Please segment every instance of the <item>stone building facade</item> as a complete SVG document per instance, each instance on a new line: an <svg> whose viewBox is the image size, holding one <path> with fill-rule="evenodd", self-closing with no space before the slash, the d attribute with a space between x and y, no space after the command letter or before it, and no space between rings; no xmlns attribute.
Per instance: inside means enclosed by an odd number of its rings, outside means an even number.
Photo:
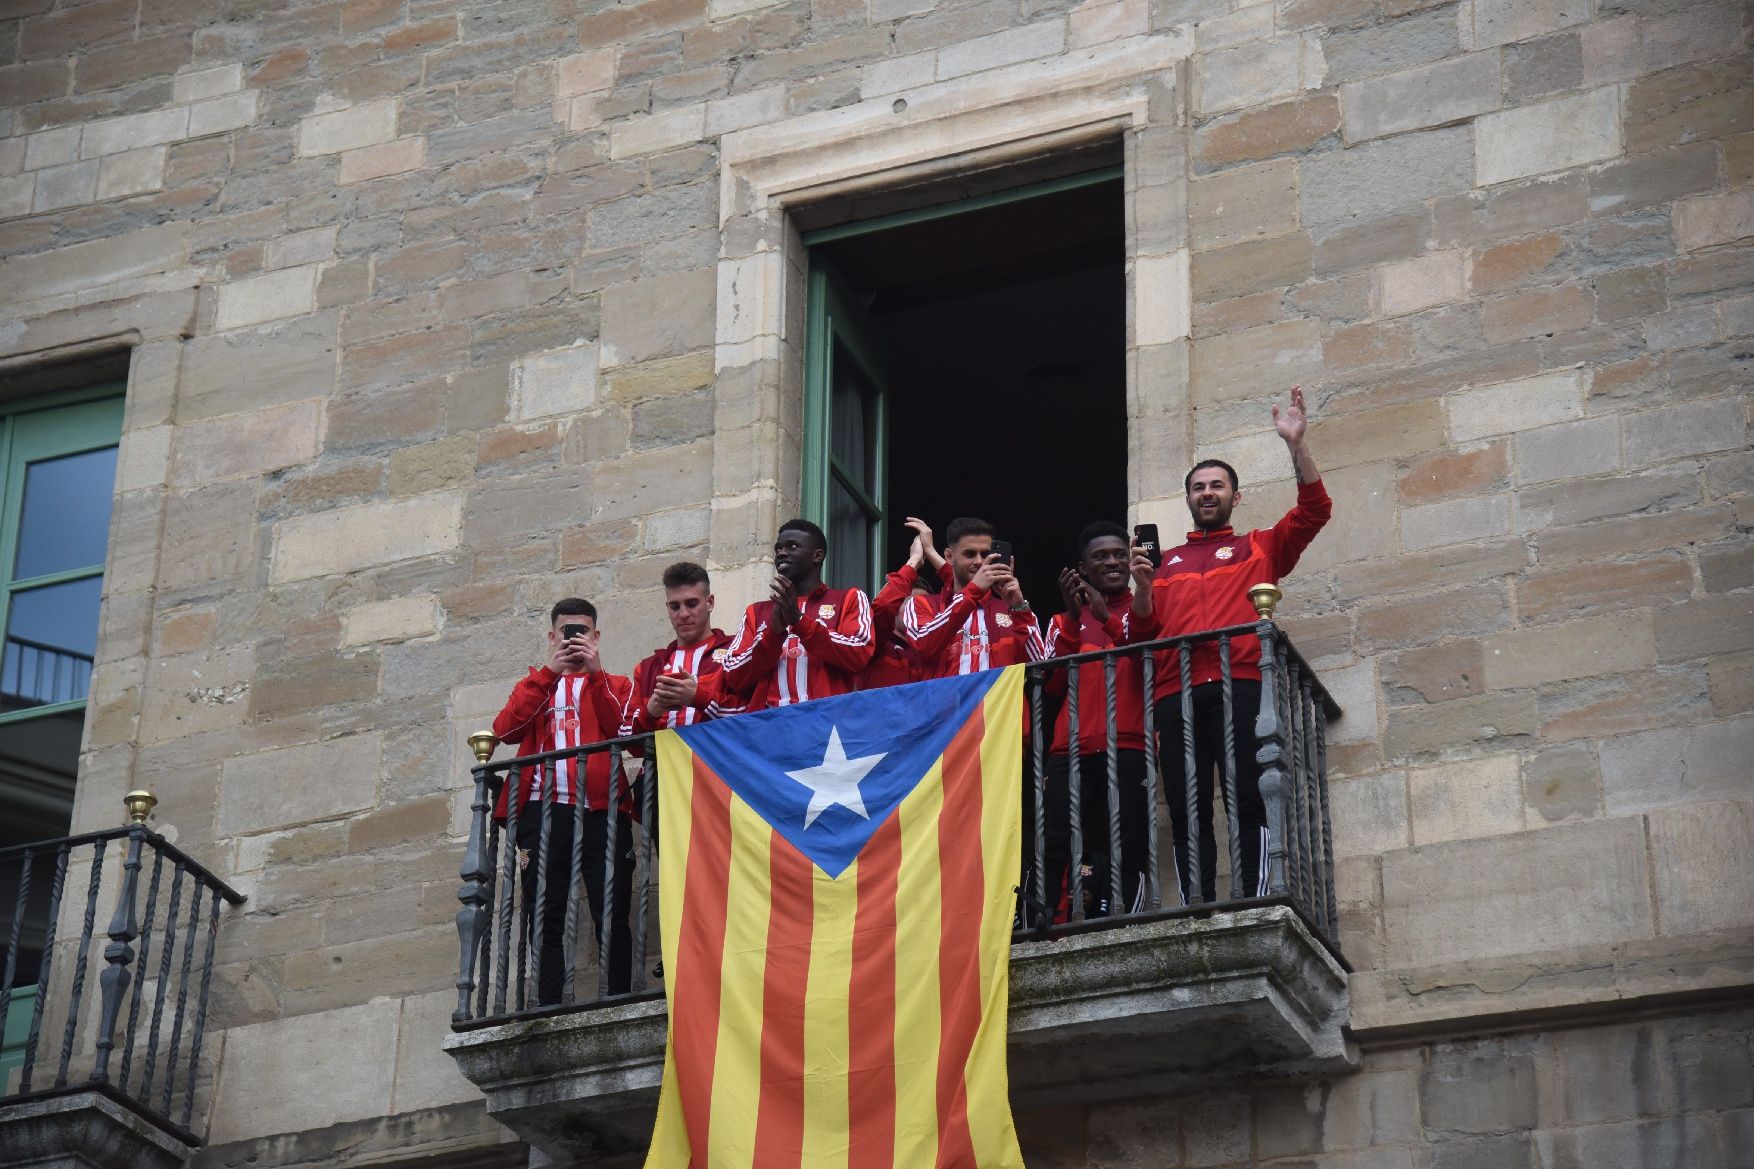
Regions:
<svg viewBox="0 0 1754 1169"><path fill-rule="evenodd" d="M153 789L162 830L250 896L223 931L197 1165L523 1164L523 1155L439 1049L455 1001L457 872L468 821L467 746L531 660L552 598L585 594L604 610L609 664L623 669L666 636L653 589L662 566L686 556L710 563L724 620L757 594L772 529L804 500L807 231L1068 171L1083 156L1121 167L1127 518L1181 529L1180 478L1195 452L1234 461L1248 492L1239 523L1268 524L1291 499L1290 467L1264 420L1271 400L1301 382L1336 518L1286 585L1285 626L1345 707L1329 757L1357 1073L1314 1082L1228 1081L1198 1095L1033 1110L1019 1119L1031 1166L1746 1167L1754 1162L1754 569L1749 357L1754 348L1754 100L1749 7L1734 0L483 0L12 0L0 10L0 391L8 402L123 377L126 387L102 605L70 823L76 831L115 823L124 791Z"/></svg>

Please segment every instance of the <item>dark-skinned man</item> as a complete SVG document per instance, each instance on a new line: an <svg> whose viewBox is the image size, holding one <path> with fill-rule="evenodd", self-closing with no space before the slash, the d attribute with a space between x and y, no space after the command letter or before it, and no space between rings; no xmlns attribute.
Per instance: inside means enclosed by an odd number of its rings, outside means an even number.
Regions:
<svg viewBox="0 0 1754 1169"><path fill-rule="evenodd" d="M1157 569L1137 550L1130 565L1135 579L1131 636L1135 642L1253 623L1258 617L1246 593L1255 583L1274 583L1293 570L1301 554L1330 518L1332 506L1306 442L1307 416L1302 387L1292 387L1289 407L1272 406L1274 428L1289 450L1297 485L1296 504L1272 527L1237 534L1229 520L1243 494L1234 469L1217 459L1200 460L1185 478L1186 500L1194 525L1184 545L1164 550ZM1256 760L1254 726L1261 699L1258 638L1241 634L1231 640L1232 712L1237 807L1226 807L1238 830L1242 865L1235 879L1243 897L1264 895L1269 885L1266 858L1270 843ZM1215 639L1197 643L1190 654L1199 837L1199 897L1214 900L1216 865L1212 804L1215 773L1224 766L1224 711L1219 643ZM1154 697L1161 772L1174 827L1173 842L1184 902L1191 900L1181 683L1178 655L1163 651L1157 655Z"/></svg>
<svg viewBox="0 0 1754 1169"><path fill-rule="evenodd" d="M871 660L875 644L870 602L859 588L833 589L822 582L821 572L827 553L827 539L819 527L806 519L792 519L783 524L774 543L775 574L770 583L770 599L749 605L738 634L727 651L722 679L726 691L752 710L776 707L849 692Z"/></svg>
<svg viewBox="0 0 1754 1169"><path fill-rule="evenodd" d="M1081 851L1086 867L1082 883L1087 917L1144 909L1147 817L1151 814L1145 783L1147 774L1142 671L1139 653L1116 658L1114 685L1116 780L1119 793L1122 902L1118 909L1110 904L1111 884L1107 866L1115 862L1109 831L1108 726L1104 663L1096 659L1080 665L1076 728L1079 768ZM1050 622L1047 642L1053 658L1100 651L1128 644L1132 619L1128 534L1119 524L1100 520L1087 525L1077 538L1078 567L1062 570L1059 583L1065 610ZM1069 877L1071 859L1069 784L1073 717L1069 700L1058 713L1047 765L1044 844L1046 871L1044 901L1049 915L1057 914ZM1048 690L1067 694L1066 670L1053 674ZM1034 823L1024 824L1025 836L1033 836Z"/></svg>

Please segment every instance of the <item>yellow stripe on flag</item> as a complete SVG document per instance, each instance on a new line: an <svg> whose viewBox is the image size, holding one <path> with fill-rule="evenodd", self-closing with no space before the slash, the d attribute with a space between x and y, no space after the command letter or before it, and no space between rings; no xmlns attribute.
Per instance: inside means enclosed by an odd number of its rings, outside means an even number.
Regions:
<svg viewBox="0 0 1754 1169"><path fill-rule="evenodd" d="M936 1088L941 1027L940 979L941 897L938 826L944 798L940 759L897 809L901 830L901 860L896 893L896 966L895 1069L896 1103L895 1165L899 1167L935 1165L938 1149Z"/></svg>
<svg viewBox="0 0 1754 1169"><path fill-rule="evenodd" d="M663 849L658 853L660 890L668 891L659 898L661 944L664 955L678 954L691 825L692 752L674 731L665 730L656 736L659 817ZM653 1167L687 1166L690 1159L690 1145L678 1095L675 1069L674 1012L669 1013L666 1055L653 1138L646 1164ZM677 972L673 963L668 973L673 980Z"/></svg>
<svg viewBox="0 0 1754 1169"><path fill-rule="evenodd" d="M848 1162L849 1118L847 1079L850 1060L849 1006L852 971L852 947L857 905L857 861L834 879L812 864L813 927L804 1024L804 1124L803 1169L844 1169Z"/></svg>
<svg viewBox="0 0 1754 1169"><path fill-rule="evenodd" d="M749 1074L761 1067L764 986L771 901L770 853L772 830L756 811L734 794L730 801L731 851L727 905L731 907L725 934L716 1065L723 1069L737 1069L739 1074L714 1076L711 1113L709 1163L712 1169L753 1169L756 1124L760 1101L759 1074Z"/></svg>
<svg viewBox="0 0 1754 1169"><path fill-rule="evenodd" d="M1023 1169L1008 1098L1007 1050L1008 1026L1008 962L1019 875L1022 765L1021 735L1023 666L1007 667L984 699L985 734L981 745L982 789L981 844L985 884L980 944L982 1024L971 1051L965 1076L969 1130L978 1165L985 1169Z"/></svg>

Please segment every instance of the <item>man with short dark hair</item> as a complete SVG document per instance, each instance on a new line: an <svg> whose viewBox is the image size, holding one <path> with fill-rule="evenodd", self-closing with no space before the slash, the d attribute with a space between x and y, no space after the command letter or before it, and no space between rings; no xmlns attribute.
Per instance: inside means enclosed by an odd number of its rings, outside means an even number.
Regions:
<svg viewBox="0 0 1754 1169"><path fill-rule="evenodd" d="M770 582L770 599L748 605L740 630L727 651L722 680L726 691L752 710L777 707L850 692L871 659L875 646L870 601L859 588L830 588L820 578L827 551L827 537L815 523L802 518L785 521L775 539L774 554L776 574Z"/></svg>
<svg viewBox="0 0 1754 1169"><path fill-rule="evenodd" d="M653 652L634 669L629 696L620 717L620 733L625 736L696 723L741 709L736 700L721 701L722 668L732 638L711 624L714 601L708 571L700 564L684 561L670 565L663 574L666 614L676 637L668 645Z"/></svg>
<svg viewBox="0 0 1754 1169"><path fill-rule="evenodd" d="M1257 583L1274 583L1293 570L1301 554L1330 518L1332 505L1305 440L1307 420L1302 387L1292 387L1289 408L1272 407L1274 427L1291 454L1297 486L1297 504L1271 528L1237 534L1229 519L1243 495L1234 469L1218 459L1200 460L1185 478L1186 502L1195 525L1184 545L1165 550L1157 569L1136 549L1131 565L1135 581L1131 637L1139 642L1252 623L1258 618L1247 593ZM1242 634L1231 640L1231 726L1235 751L1237 807L1226 807L1238 830L1242 863L1239 885L1244 897L1267 893L1268 828L1255 751L1254 726L1261 700L1258 638ZM1216 859L1212 812L1213 777L1225 760L1222 670L1218 641L1197 642L1190 655L1200 856L1199 894L1206 901L1214 900ZM1154 701L1161 770L1172 818L1184 902L1191 899L1185 856L1188 830L1180 668L1177 654L1167 651L1157 654Z"/></svg>
<svg viewBox="0 0 1754 1169"><path fill-rule="evenodd" d="M565 912L573 881L571 864L576 805L583 802L583 879L592 916L600 931L604 904L604 856L613 822L616 871L613 905L610 911L609 993L625 993L631 985L631 937L628 919L633 870L630 790L624 773L613 773L608 752L565 758L554 761L552 787L544 802L544 768L528 767L501 787L494 818L505 821L510 803L517 806L516 822L506 830L516 837L526 935L534 941L538 877L544 870L541 950L537 962L538 1004L560 1002L566 966L575 959L564 947ZM601 665L596 608L584 598L565 598L552 605L547 636L551 658L518 682L491 729L499 741L516 744L520 757L586 745L615 737L631 687L628 678L606 672ZM545 810L550 825L545 865L537 865Z"/></svg>
<svg viewBox="0 0 1754 1169"><path fill-rule="evenodd" d="M951 596L931 595L913 597L903 608L903 635L920 655L928 677L946 677L1045 658L1046 652L1038 621L1015 578L1013 566L992 553L995 532L990 522L966 516L953 519L946 529L946 552L953 574Z"/></svg>
<svg viewBox="0 0 1754 1169"><path fill-rule="evenodd" d="M1066 670L1055 671L1048 688L1068 696L1056 718L1047 767L1045 833L1045 906L1050 918L1058 914L1062 893L1070 888L1069 864L1084 865L1083 889L1087 917L1144 909L1147 819L1154 812L1145 784L1147 772L1141 654L1117 656L1114 675L1116 778L1120 799L1120 857L1112 855L1108 815L1108 707L1103 660L1093 659L1078 666L1079 692L1075 720L1069 699ZM1051 657L1062 657L1111 649L1128 643L1132 622L1128 533L1112 521L1094 521L1077 537L1078 568L1062 570L1060 584L1065 610L1050 622L1048 641ZM1074 748L1079 756L1081 857L1070 854L1070 756ZM1109 865L1121 864L1122 904L1110 905ZM1025 824L1025 835L1033 834L1033 824Z"/></svg>

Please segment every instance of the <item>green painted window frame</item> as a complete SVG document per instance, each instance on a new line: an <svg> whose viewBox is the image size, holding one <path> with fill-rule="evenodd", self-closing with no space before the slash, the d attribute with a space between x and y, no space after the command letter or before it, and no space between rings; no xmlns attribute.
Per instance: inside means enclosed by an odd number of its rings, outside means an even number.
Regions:
<svg viewBox="0 0 1754 1169"><path fill-rule="evenodd" d="M16 594L58 584L104 576L105 561L30 578L13 578L22 515L24 478L30 463L119 446L122 429L125 385L120 382L109 382L0 403L0 637L7 628L13 599ZM87 698L0 713L0 725L20 723L86 709Z"/></svg>
<svg viewBox="0 0 1754 1169"><path fill-rule="evenodd" d="M801 497L803 516L829 530L830 484L840 482L873 520L870 579L860 584L874 591L883 583L891 522L886 508L889 443L887 377L881 340L849 287L817 245L981 210L1123 178L1124 167L1117 165L963 199L804 233L801 240L809 251L804 372L804 422ZM841 342L875 389L877 430L871 488L854 484L833 455L831 393L835 341Z"/></svg>

